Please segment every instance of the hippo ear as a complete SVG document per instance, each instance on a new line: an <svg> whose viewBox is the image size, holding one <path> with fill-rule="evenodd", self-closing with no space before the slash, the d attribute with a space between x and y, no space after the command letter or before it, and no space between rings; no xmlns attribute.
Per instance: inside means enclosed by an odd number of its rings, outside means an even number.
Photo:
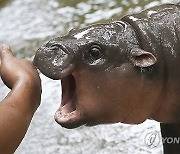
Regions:
<svg viewBox="0 0 180 154"><path fill-rule="evenodd" d="M156 57L151 53L143 50L139 48L133 48L130 53L129 58L129 59L134 66L140 67L142 68L149 67L155 64L157 61Z"/></svg>

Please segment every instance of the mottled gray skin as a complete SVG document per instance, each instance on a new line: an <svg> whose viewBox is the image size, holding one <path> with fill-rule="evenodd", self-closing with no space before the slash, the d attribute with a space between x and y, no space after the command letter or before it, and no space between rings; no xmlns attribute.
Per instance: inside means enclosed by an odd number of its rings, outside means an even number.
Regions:
<svg viewBox="0 0 180 154"><path fill-rule="evenodd" d="M112 123L119 122L135 124L140 123L149 118L162 122L162 136L178 136L180 132L177 128L180 120L180 68L180 5L176 4L166 4L160 6L154 7L137 14L129 15L124 17L119 21L106 24L100 24L94 25L81 29L73 29L65 36L56 38L43 45L37 52L34 61L34 65L45 75L53 79L62 79L62 103L55 115L55 120L61 125L67 128L73 128L82 125L93 125L105 123ZM164 153L180 153L180 146L173 144L169 145L165 144ZM169 134L172 129L174 131Z"/></svg>

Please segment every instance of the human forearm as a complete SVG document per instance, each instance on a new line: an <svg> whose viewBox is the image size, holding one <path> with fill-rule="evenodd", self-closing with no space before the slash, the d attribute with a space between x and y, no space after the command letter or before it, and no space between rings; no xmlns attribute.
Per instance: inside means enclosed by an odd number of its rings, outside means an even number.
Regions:
<svg viewBox="0 0 180 154"><path fill-rule="evenodd" d="M34 113L39 105L40 99L40 90L39 86L37 86L31 83L25 82L27 83L22 83L20 82L13 88L7 96L0 104L0 153L5 154L10 154L14 152L22 140L27 130L32 118ZM34 97L34 93L36 93L38 97ZM34 87L31 86L36 86Z"/></svg>
<svg viewBox="0 0 180 154"><path fill-rule="evenodd" d="M27 130L31 120L33 114L27 114L27 115L21 112L14 106L4 104L0 104L0 153L3 154L12 154L16 149L22 140Z"/></svg>

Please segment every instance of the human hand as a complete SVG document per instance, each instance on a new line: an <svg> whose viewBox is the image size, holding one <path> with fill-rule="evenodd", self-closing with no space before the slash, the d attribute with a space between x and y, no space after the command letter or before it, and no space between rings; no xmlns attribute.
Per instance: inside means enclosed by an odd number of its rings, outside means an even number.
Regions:
<svg viewBox="0 0 180 154"><path fill-rule="evenodd" d="M4 44L0 50L1 65L0 70L1 77L6 86L13 90L14 89L18 90L17 89L21 90L24 89L24 93L23 91L22 94L21 99L22 98L27 102L26 100L29 99L28 102L37 102L34 105L35 110L39 105L40 101L41 89L41 81L37 71L34 67L30 61L23 59L19 59L15 57L14 56L9 46Z"/></svg>

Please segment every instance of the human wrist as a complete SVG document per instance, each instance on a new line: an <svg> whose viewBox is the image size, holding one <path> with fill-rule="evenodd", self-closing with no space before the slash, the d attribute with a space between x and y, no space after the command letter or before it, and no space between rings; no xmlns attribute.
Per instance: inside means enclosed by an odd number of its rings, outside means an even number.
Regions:
<svg viewBox="0 0 180 154"><path fill-rule="evenodd" d="M22 77L24 78L20 78L13 87L12 91L10 92L15 94L17 99L18 99L17 103L19 107L25 111L26 112L30 112L30 114L34 114L35 110L36 111L40 104L41 96L41 82L39 78L37 81L37 79L30 77Z"/></svg>

